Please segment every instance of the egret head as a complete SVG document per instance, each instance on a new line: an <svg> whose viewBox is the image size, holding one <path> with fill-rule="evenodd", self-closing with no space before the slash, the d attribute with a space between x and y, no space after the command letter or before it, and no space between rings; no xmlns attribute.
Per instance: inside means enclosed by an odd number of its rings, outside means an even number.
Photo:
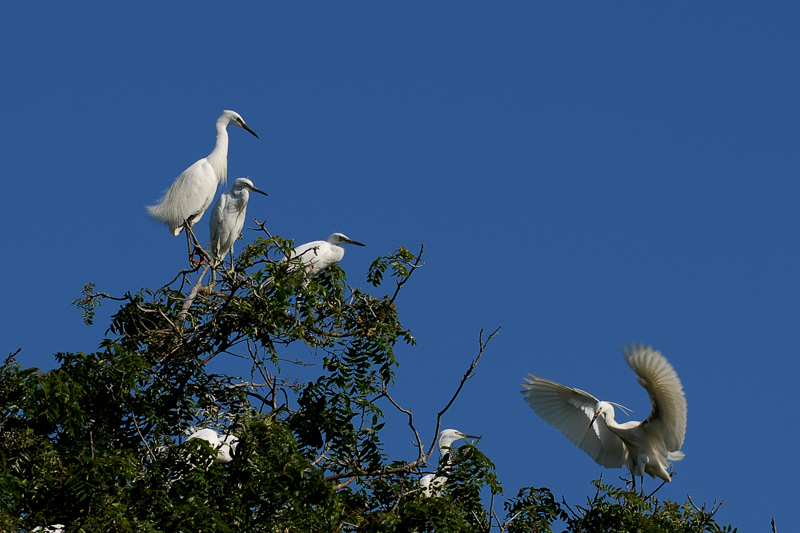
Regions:
<svg viewBox="0 0 800 533"><path fill-rule="evenodd" d="M231 462L236 455L236 451L239 439L233 435L226 435L221 441L221 443L216 461L223 464Z"/></svg>
<svg viewBox="0 0 800 533"><path fill-rule="evenodd" d="M351 244L361 246L366 246L359 242L353 240L349 238L345 235L337 232L330 235L327 242L334 245L345 244Z"/></svg>
<svg viewBox="0 0 800 533"><path fill-rule="evenodd" d="M261 190L255 187L251 180L242 177L235 180L232 186L232 191L236 192L238 191L245 190L262 194L263 195L268 196L268 194Z"/></svg>
<svg viewBox="0 0 800 533"><path fill-rule="evenodd" d="M234 125L242 128L249 132L257 138L259 138L257 134L247 125L242 117L237 112L230 110L224 110L223 113L218 120L218 123L221 122L228 124Z"/></svg>
<svg viewBox="0 0 800 533"><path fill-rule="evenodd" d="M614 408L612 404L608 402L604 401L599 401L596 405L595 413L590 422L590 427L592 426L597 418L602 415L604 418L609 415L610 415L613 420L614 416Z"/></svg>
<svg viewBox="0 0 800 533"><path fill-rule="evenodd" d="M455 441L468 438L473 438L478 439L481 437L466 434L454 429L445 429L439 434L438 445L441 454L446 453L448 449L450 449Z"/></svg>

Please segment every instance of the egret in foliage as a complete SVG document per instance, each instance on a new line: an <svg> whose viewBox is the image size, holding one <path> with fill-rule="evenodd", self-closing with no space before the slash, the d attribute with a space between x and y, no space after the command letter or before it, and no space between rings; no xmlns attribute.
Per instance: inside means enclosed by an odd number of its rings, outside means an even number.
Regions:
<svg viewBox="0 0 800 533"><path fill-rule="evenodd" d="M242 117L234 111L225 110L216 122L217 137L215 147L209 155L197 161L178 176L157 204L147 207L150 214L159 221L167 224L172 235L177 236L186 227L191 228L202 216L213 200L219 183L226 184L227 175L228 135L226 127L230 124L243 128L258 138L257 134L247 125Z"/></svg>
<svg viewBox="0 0 800 533"><path fill-rule="evenodd" d="M651 414L643 421L616 422L614 404L625 410L621 405L599 400L583 390L571 388L531 374L522 385L525 400L542 419L558 429L574 444L583 450L600 465L609 468L620 468L627 465L632 477L635 491L635 475L643 479L644 473L670 482L670 462L682 459L684 455L680 450L685 438L687 419L687 405L682 385L674 368L660 352L648 347L631 344L629 350L623 347L624 358L636 375L639 383L648 393L652 406Z"/></svg>
<svg viewBox="0 0 800 533"><path fill-rule="evenodd" d="M454 442L468 438L472 438L479 439L480 437L466 434L454 429L447 429L440 432L437 443L439 452L441 457L446 459L445 471L453 462L451 451ZM423 475L419 482L426 497L437 496L441 495L441 490L447 481L447 477L443 475L438 475L434 473Z"/></svg>
<svg viewBox="0 0 800 533"><path fill-rule="evenodd" d="M479 439L481 437L466 434L454 429L446 429L441 431L437 442L439 452L442 458L447 458L447 463L452 465L452 457L450 453L453 443L459 440L470 438Z"/></svg>
<svg viewBox="0 0 800 533"><path fill-rule="evenodd" d="M366 246L363 244L353 240L341 233L332 233L327 241L314 241L300 245L294 248L291 253L289 259L293 261L299 259L306 268L309 276L314 278L331 265L336 264L343 258L345 251L341 244L350 244L360 246Z"/></svg>
<svg viewBox="0 0 800 533"><path fill-rule="evenodd" d="M290 271L295 271L300 266L305 268L308 277L315 277L322 273L325 269L337 263L343 258L345 251L341 244L351 244L359 246L366 246L361 243L353 240L341 233L332 233L327 241L317 240L294 247L288 255L287 260L295 266L290 267ZM261 287L267 290L273 287L273 278L268 278Z"/></svg>
<svg viewBox="0 0 800 533"><path fill-rule="evenodd" d="M206 441L213 449L217 450L217 454L215 458L215 462L223 464L230 463L235 455L239 439L236 436L228 434L221 439L215 430L208 428L204 428L195 432L188 437L187 441L196 438Z"/></svg>
<svg viewBox="0 0 800 533"><path fill-rule="evenodd" d="M221 195L213 207L209 222L210 226L211 248L212 255L216 263L221 263L229 251L231 255L231 268L233 268L233 244L240 237L240 233L243 226L250 192L258 193L267 196L267 194L254 186L250 179L244 178L237 178L234 182L231 190Z"/></svg>

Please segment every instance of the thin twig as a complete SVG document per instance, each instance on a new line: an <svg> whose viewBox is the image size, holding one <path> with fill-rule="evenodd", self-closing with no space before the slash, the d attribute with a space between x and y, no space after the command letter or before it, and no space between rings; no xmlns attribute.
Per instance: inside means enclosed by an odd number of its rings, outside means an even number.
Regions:
<svg viewBox="0 0 800 533"><path fill-rule="evenodd" d="M7 365L11 359L12 359L17 355L20 353L22 348L20 347L15 351L9 354L5 360L3 365Z"/></svg>
<svg viewBox="0 0 800 533"><path fill-rule="evenodd" d="M408 424L415 436L416 445L419 449L419 459L425 460L425 453L421 438L413 423L413 412L400 406L392 397L388 392L385 382L382 385L382 395L387 398L394 407L408 416Z"/></svg>
<svg viewBox="0 0 800 533"><path fill-rule="evenodd" d="M356 479L355 475L354 477L351 477L346 481L337 485L332 489L335 491L337 491L348 486L350 484Z"/></svg>
<svg viewBox="0 0 800 533"><path fill-rule="evenodd" d="M325 478L325 481L337 480L349 477L373 477L398 473L409 472L413 470L432 455L438 436L442 416L449 408L453 403L463 387L466 380L470 378L488 344L498 333L502 326L500 326L483 342L483 329L479 335L479 344L480 348L478 356L473 360L468 370L462 378L460 383L455 393L444 409L438 413L437 419L437 423L434 440L430 447L430 451L426 454L422 455L416 460L399 467L365 472L346 472L330 475ZM411 411L403 408L393 400L384 387L382 396L385 396L395 407L409 416L409 422L411 426ZM413 425L418 444L422 450L421 440ZM337 489L347 485L351 482L349 481L335 488Z"/></svg>
<svg viewBox="0 0 800 533"><path fill-rule="evenodd" d="M135 416L131 414L131 418L132 418L137 431L142 441L149 453L154 462L155 460L156 462L156 457L149 446L141 432L137 421Z"/></svg>
<svg viewBox="0 0 800 533"><path fill-rule="evenodd" d="M413 471L421 462L419 459L398 467L364 472L345 472L337 474L333 474L325 477L324 480L327 481L342 479L348 477L376 477L399 473L405 473Z"/></svg>
<svg viewBox="0 0 800 533"><path fill-rule="evenodd" d="M436 426L434 434L434 439L431 445L431 451L427 453L429 458L432 453L434 447L435 447L441 425L441 418L452 405L460 393L466 381L473 376L473 372L481 358L488 344L498 333L502 326L498 326L489 336L484 343L483 338L483 329L480 330L479 337L479 352L476 358L472 361L470 366L462 378L455 392L448 403L442 410L438 412Z"/></svg>
<svg viewBox="0 0 800 533"><path fill-rule="evenodd" d="M326 456L331 447L331 441L329 441L325 443L325 444L322 451L318 457L311 463L311 466L317 466Z"/></svg>
<svg viewBox="0 0 800 533"><path fill-rule="evenodd" d="M411 267L406 276L401 280L396 282L396 287L395 291L390 300L393 303L397 297L401 289L410 278L414 271L424 265L425 263L421 260L424 249L424 243L420 246L420 251L416 257L414 264L408 265Z"/></svg>

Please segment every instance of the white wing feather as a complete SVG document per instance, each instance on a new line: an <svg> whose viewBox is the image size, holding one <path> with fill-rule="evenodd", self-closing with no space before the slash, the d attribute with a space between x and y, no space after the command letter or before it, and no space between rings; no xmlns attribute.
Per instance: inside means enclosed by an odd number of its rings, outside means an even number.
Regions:
<svg viewBox="0 0 800 533"><path fill-rule="evenodd" d="M620 468L626 464L627 452L621 440L608 429L601 416L590 426L598 399L586 392L579 389L573 389L529 373L530 378L525 378L523 394L527 402L536 413L545 421L561 431L571 442L580 448L599 464L609 468Z"/></svg>
<svg viewBox="0 0 800 533"><path fill-rule="evenodd" d="M212 211L209 222L210 228L210 237L212 253L215 258L221 260L225 257L220 257L220 253L226 237L222 233L225 210L225 206L229 195L222 194L218 199ZM227 249L224 251L227 253Z"/></svg>
<svg viewBox="0 0 800 533"><path fill-rule="evenodd" d="M648 346L630 344L630 350L623 349L623 353L628 363L637 375L637 380L641 386L645 388L651 400L652 412L642 424L662 424L664 441L668 452L674 452L680 450L685 438L687 423L687 403L681 382L674 368L660 352Z"/></svg>
<svg viewBox="0 0 800 533"><path fill-rule="evenodd" d="M176 236L182 231L184 222L191 217L191 224L196 223L211 204L215 195L217 187L217 179L212 167L204 157L196 162L179 175L164 194L159 203L147 208L152 216L169 225L171 233Z"/></svg>

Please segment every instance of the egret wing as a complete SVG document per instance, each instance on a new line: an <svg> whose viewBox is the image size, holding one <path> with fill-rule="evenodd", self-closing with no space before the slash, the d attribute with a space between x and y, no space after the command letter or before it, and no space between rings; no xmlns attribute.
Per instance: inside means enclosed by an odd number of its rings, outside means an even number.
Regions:
<svg viewBox="0 0 800 533"><path fill-rule="evenodd" d="M664 428L664 440L669 452L680 450L684 441L687 423L687 404L682 385L676 371L663 355L649 346L645 347L641 344L631 344L629 350L623 349L623 353L628 363L636 374L638 383L644 387L648 394L652 405L652 411L643 424L652 423L662 423Z"/></svg>
<svg viewBox="0 0 800 533"><path fill-rule="evenodd" d="M558 383L530 374L530 378L525 378L523 394L527 403L545 421L561 431L571 442L580 448L599 464L609 468L619 468L626 464L627 452L621 440L610 431L601 416L591 425L598 399L584 391L567 387Z"/></svg>
<svg viewBox="0 0 800 533"><path fill-rule="evenodd" d="M223 193L218 199L212 210L209 222L210 232L210 237L213 255L218 258L220 254L222 242L224 238L222 233L226 202L229 196Z"/></svg>
<svg viewBox="0 0 800 533"><path fill-rule="evenodd" d="M198 438L204 440L209 443L213 447L218 446L220 442L217 432L212 429L208 428L203 428L196 431L191 435L189 436L187 440Z"/></svg>
<svg viewBox="0 0 800 533"><path fill-rule="evenodd" d="M208 209L216 193L218 182L212 165L204 158L197 161L177 177L170 190L174 189L176 196L175 206L180 206L181 214L185 219L199 213L194 222L198 221L204 211Z"/></svg>
<svg viewBox="0 0 800 533"><path fill-rule="evenodd" d="M327 245L327 241L314 241L303 244L296 247L292 250L291 258L299 258L304 265L312 265L317 262L323 246Z"/></svg>

